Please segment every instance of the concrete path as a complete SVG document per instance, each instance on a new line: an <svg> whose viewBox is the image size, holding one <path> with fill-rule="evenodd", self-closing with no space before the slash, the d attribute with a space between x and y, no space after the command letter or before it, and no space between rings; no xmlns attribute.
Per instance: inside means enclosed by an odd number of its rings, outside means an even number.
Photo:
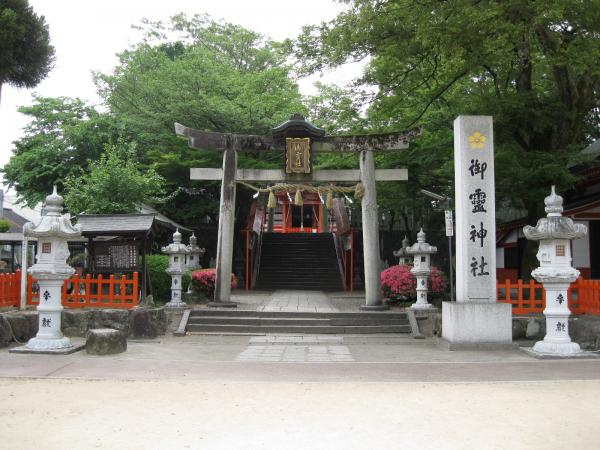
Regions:
<svg viewBox="0 0 600 450"><path fill-rule="evenodd" d="M335 312L339 311L329 301L327 295L321 291L295 291L279 290L272 293L270 297L256 309L259 311L273 311L296 312Z"/></svg>
<svg viewBox="0 0 600 450"><path fill-rule="evenodd" d="M459 351L451 352L437 346L434 341L387 335L304 335L300 336L282 335L245 336L195 335L182 338L168 336L150 341L129 341L127 352L118 355L99 357L80 352L70 355L33 355L11 354L5 349L0 349L0 377L89 378L95 379L156 380L244 381L329 382L335 381L350 382L358 381L371 382L389 381L410 382L482 381L486 382L554 380L600 380L600 358L588 360L538 360L518 350L494 351ZM346 354L355 362L341 362L322 357L319 362L310 361L311 349L319 347L326 350L313 350L312 355L330 355L341 354L341 346L348 349ZM272 361L261 360L260 354L274 356ZM255 356L254 361L239 357ZM284 358L287 351L291 358ZM292 350L297 347L304 350Z"/></svg>

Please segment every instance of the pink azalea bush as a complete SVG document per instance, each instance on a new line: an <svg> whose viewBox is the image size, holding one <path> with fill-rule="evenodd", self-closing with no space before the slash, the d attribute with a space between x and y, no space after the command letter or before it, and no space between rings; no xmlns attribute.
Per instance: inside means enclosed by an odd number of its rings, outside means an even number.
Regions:
<svg viewBox="0 0 600 450"><path fill-rule="evenodd" d="M413 267L410 265L394 265L384 270L381 274L381 282L383 295L387 298L395 298L416 296L416 278L411 274L410 269Z"/></svg>
<svg viewBox="0 0 600 450"><path fill-rule="evenodd" d="M387 298L399 300L403 298L416 298L416 278L410 271L413 265L394 265L383 271L381 274L382 294ZM443 273L437 267L432 266L428 280L429 292L436 294L440 294L446 291L447 287L447 282Z"/></svg>
<svg viewBox="0 0 600 450"><path fill-rule="evenodd" d="M448 288L448 282L443 272L438 268L432 265L431 272L428 278L429 293L430 291L434 294L443 294Z"/></svg>
<svg viewBox="0 0 600 450"><path fill-rule="evenodd" d="M214 295L216 271L213 267L208 269L203 269L192 272L192 289L196 292L204 293L207 297L212 299ZM231 276L231 288L233 289L237 287L238 281L237 277L232 273Z"/></svg>

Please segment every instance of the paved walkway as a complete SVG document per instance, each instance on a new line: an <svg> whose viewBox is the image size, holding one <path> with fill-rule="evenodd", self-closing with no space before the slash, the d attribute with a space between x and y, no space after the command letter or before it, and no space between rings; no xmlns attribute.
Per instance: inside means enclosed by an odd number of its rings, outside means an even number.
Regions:
<svg viewBox="0 0 600 450"><path fill-rule="evenodd" d="M296 312L336 312L339 310L333 306L324 292L320 291L305 291L279 290L272 293L270 297L256 309L259 311L273 311Z"/></svg>

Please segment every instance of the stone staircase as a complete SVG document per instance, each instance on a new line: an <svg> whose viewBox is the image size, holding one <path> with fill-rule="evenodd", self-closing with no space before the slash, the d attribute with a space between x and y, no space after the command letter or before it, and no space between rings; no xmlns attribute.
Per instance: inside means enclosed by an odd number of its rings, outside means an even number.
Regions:
<svg viewBox="0 0 600 450"><path fill-rule="evenodd" d="M302 290L343 291L341 272L332 233L265 233L263 236L259 271L255 288L262 290L291 289Z"/></svg>
<svg viewBox="0 0 600 450"><path fill-rule="evenodd" d="M410 335L412 331L407 313L334 312L296 312L274 311L229 310L202 309L189 311L183 319L188 321L180 326L180 335L186 332L197 333L219 333L223 334L248 333L254 334L277 333L308 334L360 334L383 333L401 333Z"/></svg>

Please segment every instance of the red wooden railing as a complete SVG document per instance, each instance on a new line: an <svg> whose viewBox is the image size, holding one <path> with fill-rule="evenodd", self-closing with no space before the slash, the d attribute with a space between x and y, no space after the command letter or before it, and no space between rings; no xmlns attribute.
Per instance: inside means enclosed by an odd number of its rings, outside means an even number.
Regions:
<svg viewBox="0 0 600 450"><path fill-rule="evenodd" d="M526 283L518 279L516 283L510 280L506 280L505 282L497 284L497 301L513 304L513 314L518 315L534 313L542 313L545 307L545 292L543 285L532 280ZM577 314L593 314L600 315L600 280L586 280L580 277L568 289L568 303L572 313Z"/></svg>
<svg viewBox="0 0 600 450"><path fill-rule="evenodd" d="M20 285L21 273L19 270L14 273L6 274L0 274L0 307L4 307L19 306L20 296Z"/></svg>
<svg viewBox="0 0 600 450"><path fill-rule="evenodd" d="M570 286L569 293L569 299L572 311L576 314L591 314L600 315L600 280L592 280L580 278Z"/></svg>
<svg viewBox="0 0 600 450"><path fill-rule="evenodd" d="M77 275L70 279L64 281L62 292L62 303L64 307L73 308L95 307L112 308L122 308L129 309L138 304L138 290L139 284L138 273L134 271L133 276L130 280L124 274L119 278L115 278L113 274L106 278L99 274L97 278L92 278L89 274L84 277ZM34 293L32 289L28 288L28 295L27 304L36 306L39 302L39 292ZM28 285L31 285L36 281L28 276Z"/></svg>
<svg viewBox="0 0 600 450"><path fill-rule="evenodd" d="M138 273L134 272L132 278L128 279L124 274L119 278L113 276L105 277L99 275L96 279L87 274L84 278L77 275L64 281L62 292L62 303L64 307L71 308L97 307L108 308L121 308L128 309L137 305L139 297L139 278ZM0 307L19 307L20 301L20 287L21 273L18 271L13 274L0 274ZM37 281L28 274L27 281L27 305L36 307L39 303L39 289L37 289Z"/></svg>

